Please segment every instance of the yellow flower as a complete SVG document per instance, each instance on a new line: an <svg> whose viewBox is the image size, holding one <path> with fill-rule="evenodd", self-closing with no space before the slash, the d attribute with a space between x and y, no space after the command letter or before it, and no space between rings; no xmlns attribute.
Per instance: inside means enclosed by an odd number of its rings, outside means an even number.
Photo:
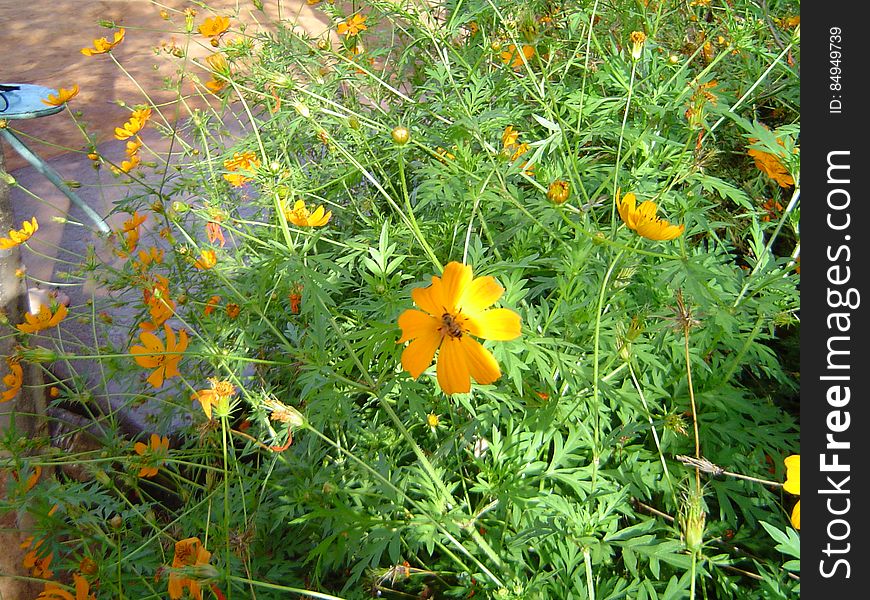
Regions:
<svg viewBox="0 0 870 600"><path fill-rule="evenodd" d="M23 370L18 361L10 357L6 357L6 361L9 369L9 373L3 377L3 382L7 388L0 399L0 403L8 402L16 397L22 387L23 381Z"/></svg>
<svg viewBox="0 0 870 600"><path fill-rule="evenodd" d="M35 333L42 330L57 326L66 316L68 312L67 307L63 304L59 304L55 313L53 313L47 304L40 304L39 312L35 315L29 312L24 315L26 322L15 326L21 331L27 333Z"/></svg>
<svg viewBox="0 0 870 600"><path fill-rule="evenodd" d="M323 206L318 206L312 214L306 207L305 202L297 199L292 210L284 208L284 212L286 219L298 227L317 227L325 225L331 217L331 211L325 212Z"/></svg>
<svg viewBox="0 0 870 600"><path fill-rule="evenodd" d="M158 467L164 463L169 447L169 439L165 436L161 437L152 433L150 437L150 441L149 446L142 442L138 442L134 445L134 449L137 454L146 458L147 464L141 467L138 473L138 477L154 477L158 472Z"/></svg>
<svg viewBox="0 0 870 600"><path fill-rule="evenodd" d="M210 249L206 249L201 252L201 258L195 261L194 265L197 269L206 270L210 269L216 265L217 261L216 251Z"/></svg>
<svg viewBox="0 0 870 600"><path fill-rule="evenodd" d="M9 249L19 245L29 240L38 229L38 223L35 217L33 217L30 222L24 221L20 230L9 230L9 238L0 238L0 249Z"/></svg>
<svg viewBox="0 0 870 600"><path fill-rule="evenodd" d="M156 369L146 380L154 387L161 388L165 380L175 376L180 376L178 365L189 342L187 333L183 328L180 332L180 338L177 342L175 334L167 323L163 323L166 336L166 345L157 336L152 333L144 331L140 333L140 339L145 346L138 345L131 347L130 351L137 363L144 368Z"/></svg>
<svg viewBox="0 0 870 600"><path fill-rule="evenodd" d="M505 129L502 136L503 148L509 149L514 147L517 145L518 141L519 132L515 130L510 124Z"/></svg>
<svg viewBox="0 0 870 600"><path fill-rule="evenodd" d="M224 160L224 168L232 173L223 174L224 179L228 181L233 187L240 187L252 179L235 171L241 169L249 171L259 167L261 163L252 151L247 151L243 153L236 152L231 159Z"/></svg>
<svg viewBox="0 0 870 600"><path fill-rule="evenodd" d="M82 48L81 53L86 56L90 56L98 54L103 54L109 52L122 42L124 38L125 32L125 28L121 28L116 32L114 34L114 38L112 42L109 42L107 38L103 37L98 39L94 39L93 44L94 48Z"/></svg>
<svg viewBox="0 0 870 600"><path fill-rule="evenodd" d="M753 148L749 148L747 153L753 158L757 168L783 188L794 186L794 180L780 161L775 155L759 150ZM750 142L753 143L758 140L750 139Z"/></svg>
<svg viewBox="0 0 870 600"><path fill-rule="evenodd" d="M220 16L208 18L198 27L199 33L207 37L215 38L220 36L227 31L230 25L230 20L228 17Z"/></svg>
<svg viewBox="0 0 870 600"><path fill-rule="evenodd" d="M637 31L633 31L630 35L630 40L632 44L631 55L634 60L639 60L641 56L643 47L647 36L643 32Z"/></svg>
<svg viewBox="0 0 870 600"><path fill-rule="evenodd" d="M212 418L212 406L219 407L222 401L227 402L229 398L236 393L236 389L233 384L227 381L222 381L215 378L208 378L211 385L211 389L205 389L196 391L190 398L196 400L201 406L208 420Z"/></svg>
<svg viewBox="0 0 870 600"><path fill-rule="evenodd" d="M146 108L133 111L127 122L124 123L121 127L115 128L115 138L122 141L130 138L139 133L145 126L150 117L152 112L150 108Z"/></svg>
<svg viewBox="0 0 870 600"><path fill-rule="evenodd" d="M470 377L480 384L488 384L497 380L502 373L493 355L471 336L492 340L513 340L521 334L521 322L518 314L506 308L488 309L504 294L504 289L490 275L473 279L472 267L452 261L445 268L441 278L433 275L431 285L412 289L412 299L421 310L411 309L404 311L397 321L403 333L398 343L411 342L404 350L401 359L402 365L416 380L431 363L437 350L437 379L444 394L465 393L470 392Z"/></svg>
<svg viewBox="0 0 870 600"><path fill-rule="evenodd" d="M112 166L112 171L117 174L124 173L128 173L140 165L141 159L138 154L134 154L126 160L122 160L120 167L116 167Z"/></svg>
<svg viewBox="0 0 870 600"><path fill-rule="evenodd" d="M785 483L783 485L783 489L790 494L800 495L800 455L792 455L783 460L787 470ZM791 522L795 529L800 530L800 501L799 499L793 510L791 517Z"/></svg>
<svg viewBox="0 0 870 600"><path fill-rule="evenodd" d="M36 600L95 600L96 596L90 592L90 584L85 578L78 574L73 574L75 597L69 592L60 588L55 582L46 582L44 590L37 596Z"/></svg>
<svg viewBox="0 0 870 600"><path fill-rule="evenodd" d="M349 37L357 35L361 30L367 30L367 26L364 24L368 16L361 16L360 14L356 14L351 17L347 18L344 22L340 23L337 28L337 33L340 35L346 35Z"/></svg>
<svg viewBox="0 0 870 600"><path fill-rule="evenodd" d="M168 583L168 592L171 600L178 600L182 598L185 587L189 590L191 597L197 600L203 599L199 581L195 578L187 575L192 572L196 572L195 568L207 565L212 554L204 548L197 536L178 541L175 545L175 552Z"/></svg>
<svg viewBox="0 0 870 600"><path fill-rule="evenodd" d="M518 53L516 45L510 44L507 49L501 52L501 59L503 64L507 64L510 63L512 68L516 69L522 67L525 62L531 60L535 53L535 48L530 45L523 45L520 53L519 51Z"/></svg>
<svg viewBox="0 0 870 600"><path fill-rule="evenodd" d="M68 89L62 88L58 88L57 95L53 94L49 94L46 99L41 99L42 103L51 106L60 106L64 104L74 97L79 93L79 87L76 83L72 88Z"/></svg>
<svg viewBox="0 0 870 600"><path fill-rule="evenodd" d="M640 235L649 239L658 241L671 240L681 235L685 228L683 224L676 226L656 216L657 205L651 201L644 201L637 207L634 193L627 193L621 201L617 192L617 206L620 216L627 226Z"/></svg>

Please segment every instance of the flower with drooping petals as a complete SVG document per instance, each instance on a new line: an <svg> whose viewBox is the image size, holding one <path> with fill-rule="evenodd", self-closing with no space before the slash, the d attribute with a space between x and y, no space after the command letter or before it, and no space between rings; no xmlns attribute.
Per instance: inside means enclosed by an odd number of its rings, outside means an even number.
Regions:
<svg viewBox="0 0 870 600"><path fill-rule="evenodd" d="M228 181L233 187L240 187L251 180L251 178L235 171L244 170L250 171L260 166L260 161L252 151L246 151L242 153L235 152L231 159L224 161L224 166L230 173L223 174L224 179Z"/></svg>
<svg viewBox="0 0 870 600"><path fill-rule="evenodd" d="M61 588L55 582L46 582L44 590L37 596L36 600L96 600L96 595L90 592L90 584L84 577L76 573L73 578L75 597L69 592Z"/></svg>
<svg viewBox="0 0 870 600"><path fill-rule="evenodd" d="M198 537L192 537L176 542L175 551L168 583L168 592L171 600L181 600L185 587L189 590L191 597L197 600L202 600L200 583L194 575L197 567L207 566L212 554L203 547Z"/></svg>
<svg viewBox="0 0 870 600"><path fill-rule="evenodd" d="M135 442L134 449L137 455L145 457L147 463L140 468L138 473L138 477L144 477L148 478L157 475L159 466L163 464L169 449L169 439L165 436L161 437L156 434L152 433L148 445L142 442Z"/></svg>
<svg viewBox="0 0 870 600"><path fill-rule="evenodd" d="M180 375L178 368L179 363L189 343L187 332L182 328L178 339L168 324L163 323L166 336L166 345L154 334L146 331L140 332L140 339L144 346L136 345L131 347L130 351L137 363L144 368L155 369L147 380L154 388L160 388L166 379Z"/></svg>
<svg viewBox="0 0 870 600"><path fill-rule="evenodd" d="M646 40L646 35L640 31L633 31L630 35L630 39L632 46L631 55L634 60L639 60L641 56L644 44Z"/></svg>
<svg viewBox="0 0 870 600"><path fill-rule="evenodd" d="M794 186L794 179L780 161L778 157L773 154L749 147L747 153L753 158L757 168L780 186L785 188ZM755 139L750 139L751 143L757 142Z"/></svg>
<svg viewBox="0 0 870 600"><path fill-rule="evenodd" d="M61 106L77 95L79 92L79 87L76 83L71 89L59 88L58 87L57 94L48 94L47 98L40 101L49 106Z"/></svg>
<svg viewBox="0 0 870 600"><path fill-rule="evenodd" d="M210 243L220 242L220 246L224 247L226 242L221 225L220 224L222 220L222 216L216 214L206 225L206 232L207 238Z"/></svg>
<svg viewBox="0 0 870 600"><path fill-rule="evenodd" d="M29 312L25 313L25 322L15 326L21 331L25 333L34 333L57 326L66 316L68 312L67 307L63 304L58 304L55 313L47 304L41 303L38 311L35 315Z"/></svg>
<svg viewBox="0 0 870 600"><path fill-rule="evenodd" d="M402 366L416 379L431 363L437 350L437 379L443 392L449 394L470 392L470 378L480 384L488 384L497 380L502 373L493 355L471 336L502 341L516 339L521 333L521 322L518 314L507 308L489 309L504 294L504 289L490 275L473 279L472 267L452 261L444 269L442 277L433 276L431 286L412 289L412 299L422 310L409 309L403 312L397 321L403 333L398 343L411 342L404 350L401 358Z"/></svg>
<svg viewBox="0 0 870 600"><path fill-rule="evenodd" d="M53 558L53 552L40 556L39 549L43 542L40 538L34 545L34 540L33 536L28 536L20 545L20 549L30 548L23 558L22 565L25 569L30 570L32 577L49 579L53 576L53 572L49 569Z"/></svg>
<svg viewBox="0 0 870 600"><path fill-rule="evenodd" d="M114 37L112 43L105 37L99 38L93 40L93 48L82 48L81 53L86 56L91 56L99 54L104 54L111 51L123 41L125 33L125 28L121 28L114 33Z"/></svg>
<svg viewBox="0 0 870 600"><path fill-rule="evenodd" d="M783 460L787 470L786 475L786 480L783 486L784 491L796 495L800 496L800 455L792 455ZM801 516L800 507L800 501L799 499L793 510L791 517L792 524L795 529L800 530L800 520Z"/></svg>
<svg viewBox="0 0 870 600"><path fill-rule="evenodd" d="M122 161L119 167L111 166L111 169L114 173L119 174L123 173L128 174L137 167L138 167L141 162L141 158L137 153L127 159Z"/></svg>
<svg viewBox="0 0 870 600"><path fill-rule="evenodd" d="M637 206L634 193L628 193L620 200L617 192L617 208L620 216L627 226L640 235L649 239L659 241L673 240L684 232L685 225L674 225L656 216L657 205L653 202L648 200Z"/></svg>
<svg viewBox="0 0 870 600"><path fill-rule="evenodd" d="M3 393L0 403L8 402L16 397L20 390L23 384L23 370L18 360L10 357L6 357L6 361L9 369L9 373L3 377L3 382L7 389Z"/></svg>
<svg viewBox="0 0 870 600"><path fill-rule="evenodd" d="M0 238L0 249L9 249L19 245L29 240L38 229L38 223L35 217L33 217L30 222L24 220L20 230L9 230L9 238Z"/></svg>
<svg viewBox="0 0 870 600"><path fill-rule="evenodd" d="M346 35L349 37L355 36L363 30L367 30L365 23L367 16L363 16L359 14L355 14L344 21L337 26L337 33L340 35Z"/></svg>
<svg viewBox="0 0 870 600"><path fill-rule="evenodd" d="M212 407L220 407L222 403L226 406L222 407L228 410L228 401L236 392L236 388L231 382L214 378L208 378L212 389L205 389L196 391L190 398L197 401L208 419L212 419Z"/></svg>
<svg viewBox="0 0 870 600"><path fill-rule="evenodd" d="M331 217L331 211L325 211L323 206L318 206L313 212L309 212L303 200L297 200L292 210L284 209L284 213L287 220L299 227L317 227L325 225Z"/></svg>

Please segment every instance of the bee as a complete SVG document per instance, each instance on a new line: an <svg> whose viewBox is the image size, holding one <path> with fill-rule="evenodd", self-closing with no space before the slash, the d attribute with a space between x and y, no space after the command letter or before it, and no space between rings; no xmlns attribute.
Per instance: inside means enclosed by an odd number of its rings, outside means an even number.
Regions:
<svg viewBox="0 0 870 600"><path fill-rule="evenodd" d="M445 311L441 317L442 321L443 329L450 336L454 338L461 338L463 333L460 324L456 321L455 317L448 312Z"/></svg>

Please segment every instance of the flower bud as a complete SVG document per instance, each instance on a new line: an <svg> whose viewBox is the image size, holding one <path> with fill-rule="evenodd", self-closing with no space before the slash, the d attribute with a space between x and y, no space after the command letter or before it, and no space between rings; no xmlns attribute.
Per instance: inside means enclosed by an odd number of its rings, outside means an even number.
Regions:
<svg viewBox="0 0 870 600"><path fill-rule="evenodd" d="M563 204L568 198L570 194L570 187L568 182L561 180L555 180L549 185L547 193L547 198L556 204Z"/></svg>
<svg viewBox="0 0 870 600"><path fill-rule="evenodd" d="M410 131L406 127L402 126L397 126L391 131L391 135L392 139L396 144L401 145L405 145L409 141L410 137Z"/></svg>

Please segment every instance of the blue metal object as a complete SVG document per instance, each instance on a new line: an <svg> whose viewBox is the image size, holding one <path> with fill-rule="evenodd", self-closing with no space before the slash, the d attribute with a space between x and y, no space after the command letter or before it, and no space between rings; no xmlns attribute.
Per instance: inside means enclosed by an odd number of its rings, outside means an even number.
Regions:
<svg viewBox="0 0 870 600"><path fill-rule="evenodd" d="M43 86L12 83L14 84L0 84L0 120L20 120L37 118L58 113L65 106L48 106L41 101L56 91ZM4 126L0 126L0 134L10 145L21 156L56 187L87 215L103 233L109 233L110 229L102 218L64 183L60 175L41 158L26 146L14 133Z"/></svg>

